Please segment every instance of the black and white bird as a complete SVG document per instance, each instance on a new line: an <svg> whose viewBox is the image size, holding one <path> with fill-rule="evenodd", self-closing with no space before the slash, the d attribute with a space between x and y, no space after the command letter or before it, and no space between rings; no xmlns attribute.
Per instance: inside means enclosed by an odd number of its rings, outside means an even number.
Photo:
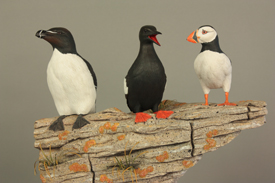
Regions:
<svg viewBox="0 0 275 183"><path fill-rule="evenodd" d="M140 49L137 57L133 64L129 70L127 75L124 80L124 92L127 100L127 104L129 108L132 112L136 113L136 117L135 122L146 122L152 116L148 114L142 112L146 110L151 109L157 114L156 117L159 118L167 118L174 112L170 111L158 111L158 106L162 99L166 83L166 76L164 68L160 60L155 51L153 44L154 43L160 46L160 45L156 37L159 33L154 26L146 25L141 28L139 34L140 45Z"/></svg>
<svg viewBox="0 0 275 183"><path fill-rule="evenodd" d="M77 53L75 43L72 34L67 29L58 27L47 30L39 30L36 34L37 37L45 40L51 44L53 48L53 53L48 65L47 72L47 80L48 86L53 98L55 105L60 116L48 129L55 131L64 130L64 125L62 120L69 115L75 114L79 115L73 125L73 129L77 129L82 127L89 123L86 119L83 118L83 115L95 112L96 93L97 83L96 76L91 65Z"/></svg>
<svg viewBox="0 0 275 183"><path fill-rule="evenodd" d="M211 25L205 25L200 27L195 31L188 36L187 41L194 43L201 43L202 47L201 51L195 60L194 64L194 68L197 75L199 79L204 93L205 99L205 104L203 105L208 105L208 95L211 89L223 88L225 95L226 99L224 103L218 104L219 106L224 105L237 105L233 103L229 103L228 99L229 93L231 87L232 69L232 65L230 60L221 49L219 45L219 41L217 32Z"/></svg>

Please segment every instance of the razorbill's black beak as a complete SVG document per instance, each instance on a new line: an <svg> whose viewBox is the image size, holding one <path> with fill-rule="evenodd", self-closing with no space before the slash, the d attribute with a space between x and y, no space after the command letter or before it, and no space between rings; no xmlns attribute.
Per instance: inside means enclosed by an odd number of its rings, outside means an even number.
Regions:
<svg viewBox="0 0 275 183"><path fill-rule="evenodd" d="M42 39L42 38L46 36L46 32L48 32L44 30L40 30L36 32L35 36Z"/></svg>

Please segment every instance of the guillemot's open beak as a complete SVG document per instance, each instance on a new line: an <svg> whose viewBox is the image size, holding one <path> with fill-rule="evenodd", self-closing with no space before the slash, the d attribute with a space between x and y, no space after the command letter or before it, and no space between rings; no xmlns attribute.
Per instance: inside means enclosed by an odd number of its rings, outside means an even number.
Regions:
<svg viewBox="0 0 275 183"><path fill-rule="evenodd" d="M148 36L150 39L154 41L157 45L161 46L156 37L158 34L163 34L160 32L156 31L156 34L155 34Z"/></svg>
<svg viewBox="0 0 275 183"><path fill-rule="evenodd" d="M198 43L198 39L197 35L196 35L198 30L195 31L194 31L187 37L187 41L194 43Z"/></svg>

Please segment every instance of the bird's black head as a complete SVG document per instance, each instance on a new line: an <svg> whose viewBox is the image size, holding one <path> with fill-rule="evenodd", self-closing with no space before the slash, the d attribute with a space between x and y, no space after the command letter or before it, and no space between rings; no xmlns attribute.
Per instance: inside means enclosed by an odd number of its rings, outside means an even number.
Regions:
<svg viewBox="0 0 275 183"><path fill-rule="evenodd" d="M155 27L150 25L146 25L146 26L141 27L139 34L139 38L141 43L155 43L160 46L159 42L158 41L156 38L157 35L162 33L157 31Z"/></svg>
<svg viewBox="0 0 275 183"><path fill-rule="evenodd" d="M65 53L76 53L76 48L75 44L74 39L70 31L65 28L60 27L56 27L48 30L41 30L37 31L36 36L49 42L53 47L54 48L58 49L60 52Z"/></svg>

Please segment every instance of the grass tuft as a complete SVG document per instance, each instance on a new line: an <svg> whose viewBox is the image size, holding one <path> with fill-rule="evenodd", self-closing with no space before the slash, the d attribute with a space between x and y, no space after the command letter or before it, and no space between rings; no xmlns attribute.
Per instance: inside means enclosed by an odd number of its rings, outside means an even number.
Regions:
<svg viewBox="0 0 275 183"><path fill-rule="evenodd" d="M128 155L127 156L126 149L129 141L128 140L125 146L124 155L125 162L124 160L124 163L121 159L119 160L116 156L114 159L115 165L112 169L112 174L113 176L113 171L116 167L117 171L117 175L118 179L120 176L121 178L124 182L124 174L128 171L129 171L131 176L132 182L133 183L134 181L132 174L133 172L135 175L136 183L137 181L137 174L135 170L134 164L137 158L142 155L148 152L149 151L145 151L137 155L136 157L132 158L131 159L131 154L133 150L139 142L136 143L131 149ZM119 172L122 171L122 173Z"/></svg>

